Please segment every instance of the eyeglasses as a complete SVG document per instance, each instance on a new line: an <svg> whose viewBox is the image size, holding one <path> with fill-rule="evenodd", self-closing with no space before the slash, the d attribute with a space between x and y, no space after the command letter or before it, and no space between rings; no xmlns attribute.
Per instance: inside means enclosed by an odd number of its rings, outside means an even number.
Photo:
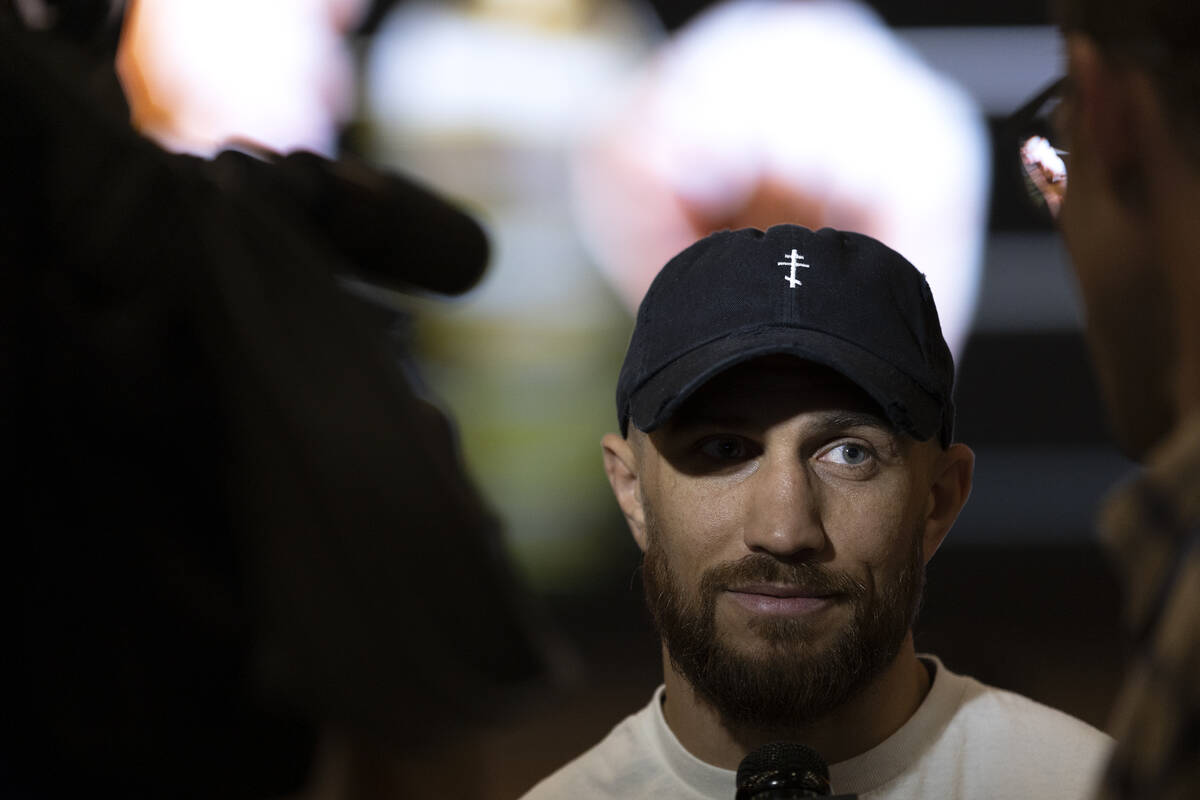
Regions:
<svg viewBox="0 0 1200 800"><path fill-rule="evenodd" d="M1066 77L1058 79L1042 90L1010 116L1004 127L1007 135L1016 139L1022 175L1031 200L1052 218L1057 217L1067 189L1067 150L1055 146L1052 142L1059 138L1051 119L1057 108L1067 81Z"/></svg>

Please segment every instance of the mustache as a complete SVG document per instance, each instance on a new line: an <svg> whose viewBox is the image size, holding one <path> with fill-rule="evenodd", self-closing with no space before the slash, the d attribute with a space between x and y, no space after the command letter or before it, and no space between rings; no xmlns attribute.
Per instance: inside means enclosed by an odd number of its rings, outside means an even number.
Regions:
<svg viewBox="0 0 1200 800"><path fill-rule="evenodd" d="M811 561L785 562L763 553L753 553L733 562L717 565L706 570L701 580L701 597L711 597L719 592L749 584L768 583L791 587L805 594L829 595L841 594L856 598L865 597L869 588L849 576Z"/></svg>

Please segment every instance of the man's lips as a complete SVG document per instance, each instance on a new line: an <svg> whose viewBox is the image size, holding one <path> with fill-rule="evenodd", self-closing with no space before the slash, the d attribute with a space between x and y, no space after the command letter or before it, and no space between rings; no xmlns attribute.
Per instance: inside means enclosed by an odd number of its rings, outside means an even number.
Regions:
<svg viewBox="0 0 1200 800"><path fill-rule="evenodd" d="M835 593L789 585L764 583L766 584L748 584L731 587L726 590L732 600L744 608L754 613L792 615L810 613L825 608L833 603L837 597Z"/></svg>

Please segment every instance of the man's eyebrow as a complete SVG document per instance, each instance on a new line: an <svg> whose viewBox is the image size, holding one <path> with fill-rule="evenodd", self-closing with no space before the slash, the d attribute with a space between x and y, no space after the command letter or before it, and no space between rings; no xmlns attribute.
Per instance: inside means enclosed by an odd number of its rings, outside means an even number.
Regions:
<svg viewBox="0 0 1200 800"><path fill-rule="evenodd" d="M880 415L868 412L838 410L830 412L822 417L821 424L834 428L871 427L883 429L889 432L896 432L895 426L889 421Z"/></svg>

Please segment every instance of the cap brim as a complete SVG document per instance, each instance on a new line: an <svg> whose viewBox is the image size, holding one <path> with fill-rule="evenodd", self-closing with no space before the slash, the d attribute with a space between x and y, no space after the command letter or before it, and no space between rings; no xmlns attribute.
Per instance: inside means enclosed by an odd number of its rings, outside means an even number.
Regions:
<svg viewBox="0 0 1200 800"><path fill-rule="evenodd" d="M829 367L843 375L865 391L880 407L897 428L919 440L930 439L943 430L943 410L949 408L949 399L940 399L929 393L915 380L889 363L856 345L820 331L791 327L767 327L733 334L704 344L679 357L630 393L630 421L642 432L653 431L667 421L692 394L715 376L741 363L767 355L791 355Z"/></svg>

